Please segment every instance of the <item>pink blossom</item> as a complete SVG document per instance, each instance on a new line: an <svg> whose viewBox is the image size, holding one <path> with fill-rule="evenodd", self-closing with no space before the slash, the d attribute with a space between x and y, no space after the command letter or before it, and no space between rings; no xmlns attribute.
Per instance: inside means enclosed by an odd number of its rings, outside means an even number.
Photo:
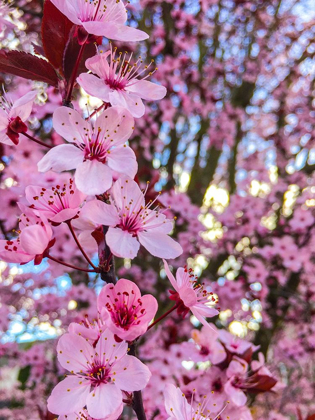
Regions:
<svg viewBox="0 0 315 420"><path fill-rule="evenodd" d="M163 258L175 258L182 253L182 248L175 240L168 236L173 227L173 222L167 218L162 212L151 208L156 200L149 202L146 206L145 201L145 192L143 193L136 182L123 176L114 185L111 190L110 197L111 204L106 204L100 202L90 206L90 218L94 224L101 224L109 227L106 237L106 241L111 250L114 255L123 258L135 258L140 247L139 241L153 256Z"/></svg>
<svg viewBox="0 0 315 420"><path fill-rule="evenodd" d="M142 99L149 100L159 100L165 97L167 91L165 87L146 80L153 72L149 73L141 79L138 77L148 70L153 63L142 68L142 61L140 57L134 64L131 64L132 53L128 59L125 54L122 58L122 52L116 58L116 49L107 51L107 52L98 54L86 61L86 67L95 74L84 73L79 76L77 80L83 89L89 94L103 100L104 102L109 103L113 106L122 106L129 110L135 118L139 118L143 116L145 112L145 108Z"/></svg>
<svg viewBox="0 0 315 420"><path fill-rule="evenodd" d="M24 95L14 102L6 95L3 96L0 106L0 143L11 145L13 144L17 145L19 142L19 134L27 131L27 127L25 123L32 112L32 108L37 92L31 91Z"/></svg>
<svg viewBox="0 0 315 420"><path fill-rule="evenodd" d="M105 324L109 317L105 312L101 318L94 319L91 323L86 315L82 322L78 323L74 322L70 323L68 328L68 332L72 334L76 334L82 337L94 347L98 341L101 335L107 328Z"/></svg>
<svg viewBox="0 0 315 420"><path fill-rule="evenodd" d="M5 30L6 29L11 29L15 27L17 25L10 20L9 20L12 9L6 4L2 2L2 4L0 4L0 30L1 32Z"/></svg>
<svg viewBox="0 0 315 420"><path fill-rule="evenodd" d="M67 16L70 21L77 25L83 26L87 33L99 36L103 36L114 40L132 42L146 40L149 36L144 32L139 30L125 25L127 18L127 11L122 0L56 0L52 0L52 2L63 14Z"/></svg>
<svg viewBox="0 0 315 420"><path fill-rule="evenodd" d="M19 235L17 239L7 240L0 240L0 258L7 262L16 263L26 263L35 259L35 263L39 264L43 258L43 254L48 247L53 244L51 242L53 231L45 218L36 216L30 209L26 208L25 207L24 212L20 217L19 222Z"/></svg>
<svg viewBox="0 0 315 420"><path fill-rule="evenodd" d="M192 337L198 347L199 351L195 357L196 361L205 361L209 360L213 365L218 364L224 361L227 356L223 346L218 340L214 340L212 335L209 335L208 327L207 329L204 325L201 331L194 329L192 332ZM214 325L211 329L215 329Z"/></svg>
<svg viewBox="0 0 315 420"><path fill-rule="evenodd" d="M306 210L302 208L299 208L295 210L293 217L290 221L289 224L293 231L296 232L302 232L306 229L310 228L315 222L314 216L311 212Z"/></svg>
<svg viewBox="0 0 315 420"><path fill-rule="evenodd" d="M219 329L219 339L226 349L233 354L240 355L244 355L245 353L251 349L251 351L256 351L259 347L260 346L255 346L250 342L241 339L232 334L225 330L221 329L220 331Z"/></svg>
<svg viewBox="0 0 315 420"><path fill-rule="evenodd" d="M27 200L36 215L44 215L47 219L55 224L59 224L72 219L77 216L80 210L80 206L85 197L75 186L72 179L70 178L69 182L62 185L63 186L58 185L49 189L38 186L28 186L25 191Z"/></svg>
<svg viewBox="0 0 315 420"><path fill-rule="evenodd" d="M78 410L74 413L59 416L57 420L117 420L120 416L122 412L123 408L122 404L117 411L111 415L110 415L105 418L99 419L95 419L90 416L89 415L86 409L82 408L83 409Z"/></svg>
<svg viewBox="0 0 315 420"><path fill-rule="evenodd" d="M59 362L61 366L72 373L56 386L48 400L48 410L55 414L64 415L79 411L86 406L88 414L93 418L99 419L108 417L121 412L123 395L122 390L129 392L141 390L145 388L151 376L149 369L136 357L127 355L128 345L125 341L117 343L112 332L106 330L101 335L94 349L83 337L72 334L65 334L59 340L57 348Z"/></svg>
<svg viewBox="0 0 315 420"><path fill-rule="evenodd" d="M164 266L167 276L175 290L175 292L171 290L171 299L176 301L179 305L177 310L179 314L186 315L190 310L197 319L205 326L210 329L213 335L217 333L209 325L205 319L205 317L212 317L218 314L220 312L212 306L217 300L213 297L213 293L206 290L204 285L197 283L197 278L193 273L191 269L183 268L178 268L176 274L176 280L173 276L166 261L164 259Z"/></svg>
<svg viewBox="0 0 315 420"><path fill-rule="evenodd" d="M230 363L226 373L229 379L226 383L224 387L225 391L233 403L238 406L243 406L247 403L247 398L245 394L242 389L242 384L247 373L248 365L246 361L235 356Z"/></svg>
<svg viewBox="0 0 315 420"><path fill-rule="evenodd" d="M131 148L124 144L132 134L134 121L133 117L123 107L115 107L105 110L97 119L94 126L89 122L83 119L77 111L64 107L60 107L54 112L53 121L55 130L71 144L58 145L49 151L38 163L39 172L45 172L51 169L58 172L76 169L74 178L77 188L82 192L90 195L103 193L111 187L113 178L112 174L113 170L133 178L137 171L137 163L135 155Z"/></svg>
<svg viewBox="0 0 315 420"><path fill-rule="evenodd" d="M207 408L210 399L205 396L203 403L194 404L197 406L195 407L188 403L184 393L179 389L181 388L177 388L172 384L168 383L165 387L164 393L165 403L165 408L168 415L169 415L168 420L174 419L177 420L215 420L221 418L220 415L224 410L224 409L214 417L212 413Z"/></svg>
<svg viewBox="0 0 315 420"><path fill-rule="evenodd" d="M120 338L124 340L132 341L146 332L148 325L155 315L157 311L158 305L156 299L151 295L147 295L141 296L141 292L135 283L125 279L120 279L115 285L111 284L107 284L102 290L98 298L98 311L102 314L107 312L110 316L107 324L109 329Z"/></svg>

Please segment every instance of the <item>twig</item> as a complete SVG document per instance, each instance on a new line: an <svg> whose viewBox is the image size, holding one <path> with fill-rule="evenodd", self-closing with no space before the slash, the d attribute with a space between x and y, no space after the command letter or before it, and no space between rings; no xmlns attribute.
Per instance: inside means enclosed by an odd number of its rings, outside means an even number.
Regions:
<svg viewBox="0 0 315 420"><path fill-rule="evenodd" d="M89 273L95 273L99 272L98 269L93 270L85 269L72 265L57 259L48 254L49 255L45 255L47 258L55 262L70 268L74 268L73 269Z"/></svg>
<svg viewBox="0 0 315 420"><path fill-rule="evenodd" d="M95 269L97 268L90 259L82 247L82 246L79 241L77 237L71 224L71 222L70 220L67 224L74 239L76 243L82 254L86 260L89 264L91 266Z"/></svg>
<svg viewBox="0 0 315 420"><path fill-rule="evenodd" d="M27 133L20 133L22 134L28 138L29 139L37 143L38 144L50 149L54 147L55 146L49 145L45 143L40 140L37 139Z"/></svg>

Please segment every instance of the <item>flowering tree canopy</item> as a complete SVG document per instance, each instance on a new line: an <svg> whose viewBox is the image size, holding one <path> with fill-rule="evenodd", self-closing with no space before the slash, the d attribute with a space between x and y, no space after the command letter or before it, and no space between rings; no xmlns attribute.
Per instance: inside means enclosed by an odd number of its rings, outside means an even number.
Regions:
<svg viewBox="0 0 315 420"><path fill-rule="evenodd" d="M103 0L0 0L0 75L2 87L0 113L0 294L0 420L115 420L120 419L161 420L315 420L314 396L315 312L315 104L314 100L315 10L313 3L303 0Z"/></svg>

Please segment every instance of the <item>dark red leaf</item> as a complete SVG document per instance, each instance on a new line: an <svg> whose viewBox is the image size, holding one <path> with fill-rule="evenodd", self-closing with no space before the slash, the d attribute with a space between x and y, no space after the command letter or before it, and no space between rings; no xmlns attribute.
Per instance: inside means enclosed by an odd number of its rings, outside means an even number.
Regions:
<svg viewBox="0 0 315 420"><path fill-rule="evenodd" d="M255 375L251 378L253 382L253 385L247 387L248 391L254 393L267 392L269 391L276 385L277 381L276 379L270 376L266 375L261 375L257 374L259 375Z"/></svg>
<svg viewBox="0 0 315 420"><path fill-rule="evenodd" d="M0 50L0 72L6 73L21 77L27 79L39 81L47 83L53 86L58 86L58 77L52 65L45 60L28 53L17 51L8 51Z"/></svg>
<svg viewBox="0 0 315 420"><path fill-rule="evenodd" d="M73 36L71 34L66 47L64 55L63 70L66 81L69 81L76 63L77 58L81 47L78 42L78 38ZM94 43L89 43L84 45L84 50L77 73L77 75L87 71L85 65L85 61L96 54L96 47ZM74 33L75 28L71 29Z"/></svg>
<svg viewBox="0 0 315 420"><path fill-rule="evenodd" d="M70 32L74 24L52 4L51 0L46 0L44 6L44 12L41 31L42 35L43 48L45 52L45 55L52 65L62 72L64 51L68 41Z"/></svg>
<svg viewBox="0 0 315 420"><path fill-rule="evenodd" d="M313 415L308 416L306 420L315 420L315 414L311 414Z"/></svg>
<svg viewBox="0 0 315 420"><path fill-rule="evenodd" d="M44 57L45 57L45 53L44 49L40 46L35 44L35 43L32 42L32 45L36 54L41 55Z"/></svg>

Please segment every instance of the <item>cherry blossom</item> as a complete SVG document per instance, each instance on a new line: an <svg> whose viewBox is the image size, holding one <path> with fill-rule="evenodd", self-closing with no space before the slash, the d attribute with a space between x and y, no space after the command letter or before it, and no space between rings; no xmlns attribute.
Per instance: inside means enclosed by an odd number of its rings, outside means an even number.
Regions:
<svg viewBox="0 0 315 420"><path fill-rule="evenodd" d="M68 183L61 185L57 185L50 189L38 186L28 186L25 191L26 198L30 205L36 215L40 216L40 214L44 215L47 219L55 224L59 224L63 222L68 221L76 217L80 211L80 207L85 197L80 191L78 191L72 179L70 178Z"/></svg>
<svg viewBox="0 0 315 420"><path fill-rule="evenodd" d="M248 365L245 360L239 358L234 356L227 370L227 375L229 379L224 387L225 391L234 404L238 406L243 406L246 404L247 398L242 388L242 384L243 380L246 376Z"/></svg>
<svg viewBox="0 0 315 420"><path fill-rule="evenodd" d="M9 5L5 4L6 3L1 3L0 6L0 30L1 32L5 30L6 29L11 29L15 27L15 23L11 20L10 14L12 13L12 9L10 9Z"/></svg>
<svg viewBox="0 0 315 420"><path fill-rule="evenodd" d="M214 304L217 302L212 293L207 291L203 284L197 283L198 279L193 273L191 269L183 268L178 268L176 274L176 280L171 272L166 261L164 259L164 266L166 274L175 290L176 291L171 291L171 299L177 302L178 305L177 312L185 317L190 310L198 320L198 321L211 330L213 336L217 333L209 326L204 317L213 317L220 312L214 308Z"/></svg>
<svg viewBox="0 0 315 420"><path fill-rule="evenodd" d="M86 73L82 73L77 80L81 87L89 94L103 100L104 102L109 103L113 106L122 106L129 110L135 118L139 118L143 116L145 112L145 107L141 99L150 100L159 100L165 97L167 91L165 87L146 80L156 69L153 72L149 70L153 62L142 68L142 59L140 58L133 64L131 63L132 53L128 59L127 54L117 53L116 47L104 53L100 53L91 58L86 61L86 67L94 74ZM146 76L141 79L140 75L149 72Z"/></svg>
<svg viewBox="0 0 315 420"><path fill-rule="evenodd" d="M90 322L87 315L84 318L80 323L74 322L70 323L68 330L69 333L74 334L81 336L94 347L98 341L102 333L107 329L106 322L109 318L108 313L103 313L102 319L99 317Z"/></svg>
<svg viewBox="0 0 315 420"><path fill-rule="evenodd" d="M255 351L260 348L258 347L260 346L254 346L253 344L234 335L225 330L221 329L219 332L219 339L226 349L233 354L240 355L242 355L249 351Z"/></svg>
<svg viewBox="0 0 315 420"><path fill-rule="evenodd" d="M131 281L125 279L121 279L114 285L108 284L102 289L97 301L98 311L102 314L109 314L109 322L107 322L108 328L122 340L132 341L146 332L148 325L155 315L157 311L158 305L156 299L151 295L146 295L142 296L138 287Z"/></svg>
<svg viewBox="0 0 315 420"><path fill-rule="evenodd" d="M102 333L94 349L84 338L73 334L65 334L59 340L57 348L58 360L62 367L72 373L56 386L48 400L48 407L51 412L61 415L71 414L81 410L85 405L89 415L93 418L100 419L115 415L120 414L122 409L122 390L129 392L145 389L151 375L149 369L135 357L127 355L128 345L125 341L117 343L112 332L108 330Z"/></svg>
<svg viewBox="0 0 315 420"><path fill-rule="evenodd" d="M19 143L19 134L27 132L27 126L25 123L30 115L31 114L34 101L37 95L37 92L31 91L14 101L12 101L8 95L4 93L1 99L0 110L0 143L11 145L13 144L16 145Z"/></svg>
<svg viewBox="0 0 315 420"><path fill-rule="evenodd" d="M82 408L83 409L78 410L74 413L58 416L58 420L97 420L89 416L89 415L86 409ZM116 420L121 414L123 408L121 405L117 411L111 415L106 417L107 418L97 419L98 420Z"/></svg>
<svg viewBox="0 0 315 420"><path fill-rule="evenodd" d="M227 356L223 346L218 340L213 340L212 334L210 335L207 327L203 326L201 331L197 330L192 330L192 337L197 345L199 350L197 358L204 361L210 360L212 364L218 364L224 361ZM216 329L213 325L211 329Z"/></svg>
<svg viewBox="0 0 315 420"><path fill-rule="evenodd" d="M162 258L175 258L182 253L182 248L175 240L168 236L173 228L173 222L167 218L163 213L156 208L151 209L156 200L151 201L145 205L145 192L142 192L140 188L136 182L126 177L122 177L116 181L110 192L110 204L98 203L90 206L90 218L94 223L109 226L108 232L106 234L106 242L114 255L123 258L135 258L138 253L141 244L154 256Z"/></svg>
<svg viewBox="0 0 315 420"><path fill-rule="evenodd" d="M52 0L52 3L75 24L83 27L87 33L99 36L104 36L110 39L131 42L140 41L148 38L148 35L144 32L134 28L125 25L127 18L127 11L122 0L56 0Z"/></svg>
<svg viewBox="0 0 315 420"><path fill-rule="evenodd" d="M133 179L137 171L137 165L136 158L132 149L124 144L132 135L134 119L123 107L112 107L100 114L94 125L83 119L77 111L64 107L60 107L54 113L53 122L55 130L71 144L65 144L59 145L50 150L38 163L39 172L45 172L51 169L58 172L75 169L75 184L80 191L86 194L100 194L107 191L112 186L112 171L116 171L127 175Z"/></svg>
<svg viewBox="0 0 315 420"><path fill-rule="evenodd" d="M220 415L224 410L224 409L216 415L207 408L208 403L210 398L205 397L202 403L192 404L188 403L184 393L182 392L180 388L176 388L173 384L168 383L165 387L164 393L165 403L165 408L168 415L169 415L168 420L174 419L179 420L215 420L221 418Z"/></svg>
<svg viewBox="0 0 315 420"><path fill-rule="evenodd" d="M53 232L47 221L43 216L39 217L34 214L30 209L23 208L24 211L19 220L19 235L17 239L7 240L0 240L0 258L7 262L18 263L23 264L34 260L37 265L42 261L43 253L53 244L52 239Z"/></svg>

